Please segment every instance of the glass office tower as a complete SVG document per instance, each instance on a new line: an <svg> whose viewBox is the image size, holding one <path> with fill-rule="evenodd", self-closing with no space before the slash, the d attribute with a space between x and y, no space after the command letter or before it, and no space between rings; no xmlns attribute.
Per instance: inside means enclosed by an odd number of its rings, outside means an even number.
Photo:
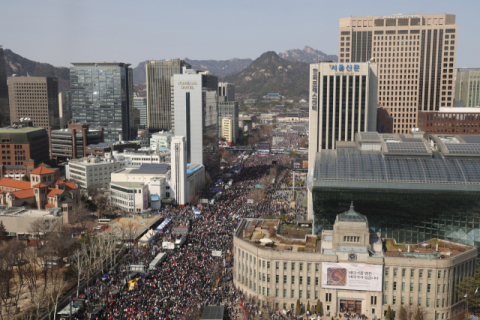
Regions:
<svg viewBox="0 0 480 320"><path fill-rule="evenodd" d="M104 62L102 63L71 63L75 66L70 69L71 93L71 102L72 120L76 122L85 123L89 124L91 129L99 130L102 126L104 129L104 141L109 141L128 140L132 137L133 119L133 74L129 64L115 62L111 63Z"/></svg>
<svg viewBox="0 0 480 320"><path fill-rule="evenodd" d="M9 108L8 91L7 78L5 61L3 48L4 47L0 46L0 127L9 126L10 124L10 113Z"/></svg>
<svg viewBox="0 0 480 320"><path fill-rule="evenodd" d="M346 211L353 200L356 209L367 216L371 231L381 233L382 238L393 238L399 242L411 241L413 243L421 242L432 238L439 238L473 246L480 247L480 137L463 135L429 135L424 140L422 131L412 134L404 134L380 135L375 132L364 132L356 134L355 143L345 142L339 143L336 150L323 150L316 154L313 171L309 174L308 187L312 193L313 215L316 233L323 229L332 229L337 214Z"/></svg>

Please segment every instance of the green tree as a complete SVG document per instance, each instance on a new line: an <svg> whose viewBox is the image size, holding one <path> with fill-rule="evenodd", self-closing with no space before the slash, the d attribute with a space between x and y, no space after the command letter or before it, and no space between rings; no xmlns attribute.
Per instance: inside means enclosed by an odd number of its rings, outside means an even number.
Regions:
<svg viewBox="0 0 480 320"><path fill-rule="evenodd" d="M321 308L320 301L318 298L316 306L316 313L319 314L321 313Z"/></svg>
<svg viewBox="0 0 480 320"><path fill-rule="evenodd" d="M478 268L472 277L465 277L464 280L459 283L456 287L456 291L459 297L464 299L467 304L469 309L474 307L480 304L480 295L476 291L480 286L480 268Z"/></svg>
<svg viewBox="0 0 480 320"><path fill-rule="evenodd" d="M7 240L7 231L3 223L3 221L0 221L0 244Z"/></svg>
<svg viewBox="0 0 480 320"><path fill-rule="evenodd" d="M421 312L420 308L417 308L416 313L414 317L414 320L422 320L424 319L424 315L423 312Z"/></svg>
<svg viewBox="0 0 480 320"><path fill-rule="evenodd" d="M386 315L386 319L391 319L391 308L389 304Z"/></svg>
<svg viewBox="0 0 480 320"><path fill-rule="evenodd" d="M308 299L307 304L307 311L310 311L310 304Z"/></svg>
<svg viewBox="0 0 480 320"><path fill-rule="evenodd" d="M30 179L27 174L24 174L22 178L22 181L30 181Z"/></svg>
<svg viewBox="0 0 480 320"><path fill-rule="evenodd" d="M300 315L301 311L301 308L300 301L301 300L297 299L296 307L296 311L295 309L297 315Z"/></svg>
<svg viewBox="0 0 480 320"><path fill-rule="evenodd" d="M405 308L403 307L405 306L401 306L399 312L399 320L407 320L407 312Z"/></svg>

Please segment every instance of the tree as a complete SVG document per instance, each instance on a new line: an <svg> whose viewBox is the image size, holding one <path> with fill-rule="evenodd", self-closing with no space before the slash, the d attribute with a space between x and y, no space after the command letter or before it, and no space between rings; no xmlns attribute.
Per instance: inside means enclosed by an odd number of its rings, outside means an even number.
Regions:
<svg viewBox="0 0 480 320"><path fill-rule="evenodd" d="M321 308L320 301L318 298L316 306L316 313L319 314L321 313Z"/></svg>
<svg viewBox="0 0 480 320"><path fill-rule="evenodd" d="M297 315L300 315L301 313L301 306L300 301L301 300L297 299L296 307L295 311Z"/></svg>
<svg viewBox="0 0 480 320"><path fill-rule="evenodd" d="M407 310L403 307L405 306L401 306L399 310L399 320L407 320L408 316L407 318Z"/></svg>
<svg viewBox="0 0 480 320"><path fill-rule="evenodd" d="M389 304L386 315L386 319L391 319L391 308Z"/></svg>
<svg viewBox="0 0 480 320"><path fill-rule="evenodd" d="M22 177L22 181L30 181L30 179L28 175L26 174L25 173Z"/></svg>
<svg viewBox="0 0 480 320"><path fill-rule="evenodd" d="M310 311L310 304L308 299L307 304L307 311Z"/></svg>
<svg viewBox="0 0 480 320"><path fill-rule="evenodd" d="M426 314L425 310L420 307L418 307L415 314L414 320L422 320L426 319Z"/></svg>
<svg viewBox="0 0 480 320"><path fill-rule="evenodd" d="M0 245L5 241L7 240L7 231L3 223L3 221L0 221Z"/></svg>
<svg viewBox="0 0 480 320"><path fill-rule="evenodd" d="M480 295L475 293L476 289L480 287L480 268L475 271L473 276L469 277L465 277L456 287L456 291L460 299L464 299L468 307L468 308L476 306L480 303ZM467 312L468 314L468 309Z"/></svg>

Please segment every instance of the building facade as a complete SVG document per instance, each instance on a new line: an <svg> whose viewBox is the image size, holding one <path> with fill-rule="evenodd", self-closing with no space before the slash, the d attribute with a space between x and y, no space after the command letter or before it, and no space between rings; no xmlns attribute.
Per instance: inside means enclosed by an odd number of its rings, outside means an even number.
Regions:
<svg viewBox="0 0 480 320"><path fill-rule="evenodd" d="M66 161L68 159L73 159L87 156L87 146L89 145L103 142L103 127L98 130L90 130L88 124L74 124L68 123L68 128L65 129L53 130L49 128L50 159L55 159L62 162Z"/></svg>
<svg viewBox="0 0 480 320"><path fill-rule="evenodd" d="M9 89L10 117L11 124L23 118L30 118L34 126L43 127L48 130L49 127L56 129L60 128L60 121L58 93L58 79L53 77L9 77L7 81Z"/></svg>
<svg viewBox="0 0 480 320"><path fill-rule="evenodd" d="M173 79L172 108L174 111L173 121L175 130L174 135L185 137L187 149L187 163L203 164L208 169L210 167L218 168L219 159L217 155L218 143L218 77L207 73L198 73L194 70L190 69L184 69L183 74L174 74Z"/></svg>
<svg viewBox="0 0 480 320"><path fill-rule="evenodd" d="M457 108L441 107L438 112L428 112L418 111L418 127L425 132L425 137L429 134L438 134L445 133L467 135L475 135L480 133L480 108L473 108L469 107Z"/></svg>
<svg viewBox="0 0 480 320"><path fill-rule="evenodd" d="M352 209L336 216L334 230L324 231L318 236L305 236L305 245L287 245L288 238L278 236L272 239L269 235L269 228L274 228L278 233L281 226L276 220L243 219L234 234L234 284L248 297L256 297L264 305L268 304L276 310L294 311L297 301L300 300L302 311L314 312L317 302L320 301L321 315L329 317L334 317L344 313L361 314L371 319L384 318L389 307L397 314L401 306L414 309L420 308L425 319L447 319L452 318L466 309L462 294L456 293L456 285L466 277L475 274L477 252L476 248L437 239L428 240L417 244L400 244L391 239L383 239L376 233L370 232L367 218ZM309 304L312 310L305 310Z"/></svg>
<svg viewBox="0 0 480 320"><path fill-rule="evenodd" d="M72 160L65 165L66 174L66 178L76 183L81 189L87 189L91 187L108 188L111 181L111 173L121 168L119 164L113 161L103 161L95 156L89 155L91 156L76 160Z"/></svg>
<svg viewBox="0 0 480 320"><path fill-rule="evenodd" d="M455 81L455 100L463 102L464 107L480 107L480 68L458 68L457 71Z"/></svg>
<svg viewBox="0 0 480 320"><path fill-rule="evenodd" d="M139 111L139 126L148 127L147 114L147 99L148 98L139 96L137 93L134 93L134 99L133 103L134 109L140 110Z"/></svg>
<svg viewBox="0 0 480 320"><path fill-rule="evenodd" d="M70 92L60 92L58 97L59 105L59 117L60 129L68 128L68 125L71 120L70 96Z"/></svg>
<svg viewBox="0 0 480 320"><path fill-rule="evenodd" d="M2 46L0 46L0 127L4 127L10 125L10 116L9 99L6 68L5 62L4 51Z"/></svg>
<svg viewBox="0 0 480 320"><path fill-rule="evenodd" d="M307 178L307 185L312 201L309 205L309 218L314 220L314 233L332 229L337 214L347 209L351 200L359 211L365 212L370 222L369 227L373 232L379 232L383 238L392 238L399 242L421 242L431 238L438 238L471 246L480 247L480 217L478 210L480 195L480 153L478 146L480 139L478 135L430 134L423 138L424 132L414 131L410 134L379 134L375 132L362 132L357 134L354 142L341 142L336 150L323 150L317 154L313 162L308 161L311 169Z"/></svg>
<svg viewBox="0 0 480 320"><path fill-rule="evenodd" d="M394 123L393 133L408 133L410 129L417 126L417 111L438 111L439 107L453 107L454 75L456 55L457 26L455 22L455 15L446 14L426 15L414 15L394 15L341 18L339 32L339 61L349 63L366 62L373 58L379 66L378 83L378 102L380 106L390 108L393 116Z"/></svg>
<svg viewBox="0 0 480 320"><path fill-rule="evenodd" d="M230 145L235 142L234 137L234 127L233 120L230 118L223 118L222 121L222 138L226 140L224 141L230 144Z"/></svg>
<svg viewBox="0 0 480 320"><path fill-rule="evenodd" d="M224 82L220 82L218 85L218 92L219 102L229 102L236 101L235 98L235 84Z"/></svg>
<svg viewBox="0 0 480 320"><path fill-rule="evenodd" d="M170 149L172 137L173 137L173 133L170 131L159 131L161 132L153 133L150 139L150 147L155 148L157 151L159 148L163 148Z"/></svg>
<svg viewBox="0 0 480 320"><path fill-rule="evenodd" d="M128 64L114 62L110 63L104 62L99 63L72 63L73 66L70 70L71 100L72 121L82 123L88 123L91 129L98 130L103 127L104 129L104 141L110 141L129 140L132 134L133 122L133 73Z"/></svg>
<svg viewBox="0 0 480 320"><path fill-rule="evenodd" d="M161 61L149 60L145 63L146 71L147 105L147 120L149 129L155 131L172 129L172 125L171 90L171 80L174 74L182 74L184 68L190 68L191 66L183 60L177 59L173 59L171 60L165 60Z"/></svg>
<svg viewBox="0 0 480 320"><path fill-rule="evenodd" d="M19 165L24 166L28 160L33 159L36 165L49 160L49 141L47 131L43 128L39 127L25 126L14 126L16 127L0 128L0 135L1 165Z"/></svg>
<svg viewBox="0 0 480 320"><path fill-rule="evenodd" d="M323 149L335 149L338 141L353 141L356 132L375 131L376 125L377 109L376 105L377 99L377 64L373 63L343 64L326 63L310 64L310 105L309 120L310 152L311 156ZM310 163L315 158L309 158Z"/></svg>
<svg viewBox="0 0 480 320"><path fill-rule="evenodd" d="M232 119L233 123L233 136L232 141L235 143L237 140L239 133L239 106L237 101L233 101L221 102L219 100L218 109L218 121L220 129L220 134L222 134L222 129L220 125L223 118L228 118Z"/></svg>

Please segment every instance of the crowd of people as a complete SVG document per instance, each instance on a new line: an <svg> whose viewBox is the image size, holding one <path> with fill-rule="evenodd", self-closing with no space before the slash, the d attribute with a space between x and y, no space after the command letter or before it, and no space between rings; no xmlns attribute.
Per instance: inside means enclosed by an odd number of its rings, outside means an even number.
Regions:
<svg viewBox="0 0 480 320"><path fill-rule="evenodd" d="M84 313L77 315L77 319L196 319L203 305L224 305L232 319L242 318L238 312L241 301L231 281L233 277L232 272L228 267L233 263L233 232L240 218L257 217L263 214L279 215L283 205L265 202L246 204L252 190L261 178L269 172L272 161L280 161L283 155L273 155L263 157L250 157L245 161L242 169L233 177L234 182L231 188L225 190L222 200L202 206L200 216L194 217L190 207L178 208L166 207L153 213L173 220L163 233L156 234L145 247L132 248L124 258L122 262L124 266L142 264L146 266L162 251L161 246L163 240L171 238L172 228L191 220L187 244L180 248L165 251L167 258L156 269L139 274L132 290L128 282L131 276L126 268L117 268L111 271L105 280L98 280L96 284L85 290L87 305ZM102 307L102 311L96 315L92 311L96 307ZM221 256L212 256L212 250L221 251Z"/></svg>
<svg viewBox="0 0 480 320"><path fill-rule="evenodd" d="M274 142L273 146L271 147L280 148L296 149L301 146L300 145L302 138L302 137L295 133L283 133L279 134L276 134L273 140Z"/></svg>

